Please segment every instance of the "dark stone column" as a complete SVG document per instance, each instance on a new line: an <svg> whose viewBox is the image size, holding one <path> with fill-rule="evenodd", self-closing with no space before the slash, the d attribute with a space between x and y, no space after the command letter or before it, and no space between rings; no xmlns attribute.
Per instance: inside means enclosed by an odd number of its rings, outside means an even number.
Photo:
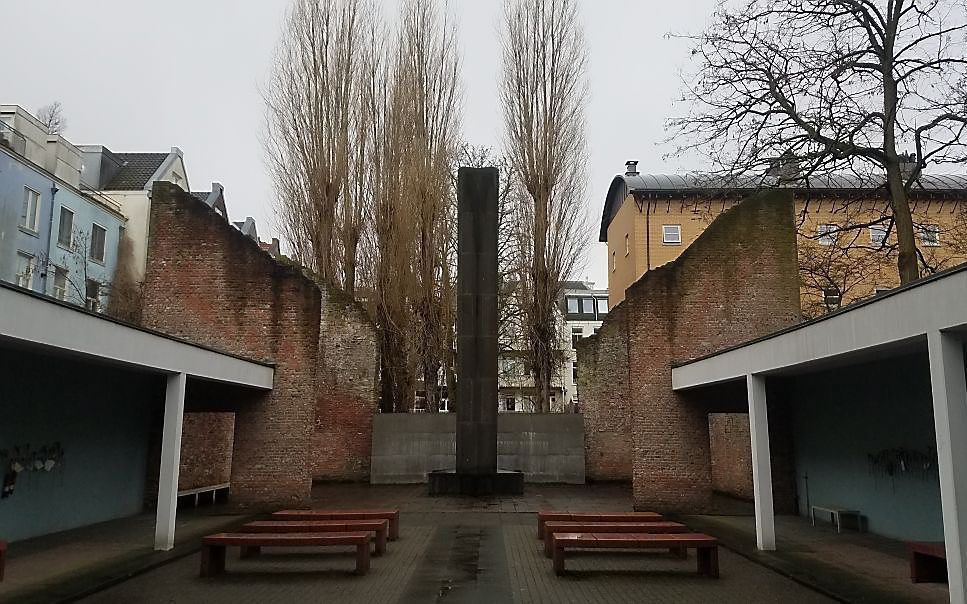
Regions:
<svg viewBox="0 0 967 604"><path fill-rule="evenodd" d="M498 173L496 168L460 168L458 179L458 248L457 279L457 391L456 468L458 473L477 474L494 474L497 469L497 231L497 191Z"/></svg>
<svg viewBox="0 0 967 604"><path fill-rule="evenodd" d="M498 471L497 464L497 223L498 172L496 168L471 168L461 167L458 176L458 254L456 331L457 335L457 375L456 472L439 471L429 473L430 494L456 494L479 495L495 493L521 493L523 488L523 475L519 472Z"/></svg>

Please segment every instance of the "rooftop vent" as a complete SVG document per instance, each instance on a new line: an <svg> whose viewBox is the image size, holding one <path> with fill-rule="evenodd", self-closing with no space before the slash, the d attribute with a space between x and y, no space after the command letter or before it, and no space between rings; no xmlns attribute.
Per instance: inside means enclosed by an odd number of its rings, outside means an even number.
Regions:
<svg viewBox="0 0 967 604"><path fill-rule="evenodd" d="M626 162L626 176L637 176L639 173L637 169L638 160L630 160Z"/></svg>

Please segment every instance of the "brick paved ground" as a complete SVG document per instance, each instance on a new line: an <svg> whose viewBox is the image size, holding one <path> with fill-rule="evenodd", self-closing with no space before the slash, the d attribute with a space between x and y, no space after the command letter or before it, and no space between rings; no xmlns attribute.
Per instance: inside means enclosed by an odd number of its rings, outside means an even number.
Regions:
<svg viewBox="0 0 967 604"><path fill-rule="evenodd" d="M426 487L392 487L324 486L313 492L319 506L394 506L402 509L400 541L391 542L387 556L373 559L371 572L362 578L349 574L354 562L348 557L288 550L268 551L257 559L239 560L236 552L229 553L228 574L214 579L198 579L199 556L193 555L134 578L84 600L91 604L119 603L260 602L462 603L467 602L489 603L684 602L827 602L824 597L759 565L724 550L720 552L721 580L696 577L694 552L685 562L660 554L647 555L595 554L576 557L568 562L570 576L556 577L535 536L536 508L630 510L630 493L625 487L529 487L524 497L483 500L459 498L430 499L421 495Z"/></svg>

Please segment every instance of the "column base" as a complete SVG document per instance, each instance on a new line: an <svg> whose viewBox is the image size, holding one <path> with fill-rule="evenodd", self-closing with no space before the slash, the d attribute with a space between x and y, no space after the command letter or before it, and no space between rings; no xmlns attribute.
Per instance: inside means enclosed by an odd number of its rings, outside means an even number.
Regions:
<svg viewBox="0 0 967 604"><path fill-rule="evenodd" d="M436 470L428 473L429 496L459 495L477 496L496 495L523 495L523 473L519 471L499 470L495 473L480 474L460 473L453 470Z"/></svg>

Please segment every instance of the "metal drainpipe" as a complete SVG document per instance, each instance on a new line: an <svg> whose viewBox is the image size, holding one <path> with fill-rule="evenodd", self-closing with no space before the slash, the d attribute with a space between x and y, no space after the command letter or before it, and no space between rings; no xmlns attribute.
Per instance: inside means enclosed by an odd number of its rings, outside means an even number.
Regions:
<svg viewBox="0 0 967 604"><path fill-rule="evenodd" d="M43 292L46 296L47 292L48 276L50 268L52 253L52 247L51 243L53 236L53 220L56 195L59 191L55 181L51 181L51 203L49 212L48 229L48 236L46 244L47 250L42 280L43 282Z"/></svg>
<svg viewBox="0 0 967 604"><path fill-rule="evenodd" d="M646 198L644 200L646 207L645 214L646 212L646 272L650 270L650 201Z"/></svg>

